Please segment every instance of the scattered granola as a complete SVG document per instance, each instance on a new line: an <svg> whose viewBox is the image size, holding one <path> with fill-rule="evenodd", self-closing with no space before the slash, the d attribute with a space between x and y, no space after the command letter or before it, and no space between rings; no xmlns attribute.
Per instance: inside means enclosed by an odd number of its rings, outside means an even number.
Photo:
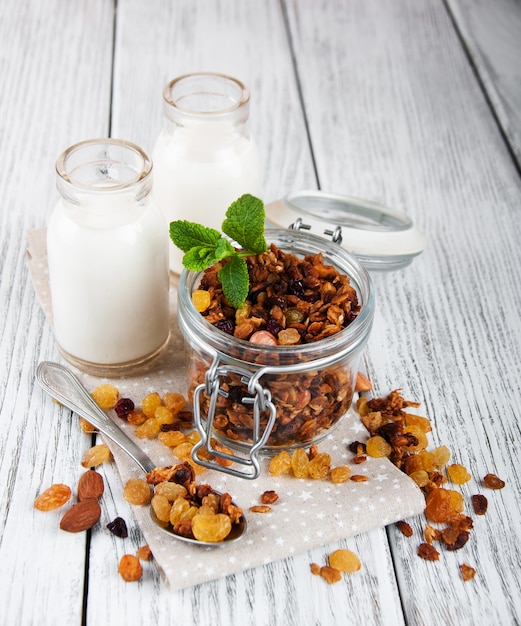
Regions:
<svg viewBox="0 0 521 626"><path fill-rule="evenodd" d="M476 570L468 564L466 563L462 563L464 564L460 565L460 569L462 576L463 580L466 582L474 578L476 574Z"/></svg>

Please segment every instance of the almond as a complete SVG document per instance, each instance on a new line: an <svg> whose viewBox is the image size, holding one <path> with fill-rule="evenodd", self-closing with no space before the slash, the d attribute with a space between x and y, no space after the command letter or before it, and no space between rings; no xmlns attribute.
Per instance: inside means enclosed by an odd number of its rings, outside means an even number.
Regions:
<svg viewBox="0 0 521 626"><path fill-rule="evenodd" d="M80 532L89 529L97 523L101 515L101 508L99 502L95 499L87 499L79 502L72 507L63 517L60 522L60 528L68 532Z"/></svg>
<svg viewBox="0 0 521 626"><path fill-rule="evenodd" d="M104 485L103 476L94 470L89 470L82 475L79 480L77 489L78 495L78 499L81 501L89 499L93 499L98 500L104 494Z"/></svg>
<svg viewBox="0 0 521 626"><path fill-rule="evenodd" d="M355 388L355 392L361 392L368 391L372 389L372 384L366 376L360 372L358 372L356 377Z"/></svg>

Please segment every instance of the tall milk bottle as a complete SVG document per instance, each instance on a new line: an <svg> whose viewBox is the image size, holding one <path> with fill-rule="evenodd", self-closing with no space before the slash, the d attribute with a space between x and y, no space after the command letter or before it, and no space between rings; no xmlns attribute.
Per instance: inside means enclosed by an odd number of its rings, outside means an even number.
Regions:
<svg viewBox="0 0 521 626"><path fill-rule="evenodd" d="M220 231L227 209L231 203L245 193L261 197L261 178L258 148L248 128L250 92L239 80L225 75L212 73L195 73L178 77L169 82L163 91L164 127L158 138L153 152L154 172L153 197L165 214L168 223L180 219L196 222ZM182 252L170 242L169 251L170 270L178 274L182 271Z"/></svg>
<svg viewBox="0 0 521 626"><path fill-rule="evenodd" d="M67 149L56 161L57 182L60 198L51 215L47 230L47 244L54 331L58 346L64 358L81 370L100 376L119 375L135 371L147 365L161 353L170 338L169 301L168 228L164 216L152 199L152 163L149 156L139 147L128 142L112 139L95 139L79 143Z"/></svg>

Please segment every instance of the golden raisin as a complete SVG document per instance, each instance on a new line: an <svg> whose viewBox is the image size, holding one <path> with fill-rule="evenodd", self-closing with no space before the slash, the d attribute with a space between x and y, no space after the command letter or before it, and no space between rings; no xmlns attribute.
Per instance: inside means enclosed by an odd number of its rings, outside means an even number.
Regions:
<svg viewBox="0 0 521 626"><path fill-rule="evenodd" d="M408 475L416 484L417 486L421 488L427 485L429 481L429 474L424 470L417 470Z"/></svg>
<svg viewBox="0 0 521 626"><path fill-rule="evenodd" d="M163 432L159 432L158 436L158 440L166 446L169 447L175 447L185 442L186 440L186 435L180 431L172 430Z"/></svg>
<svg viewBox="0 0 521 626"><path fill-rule="evenodd" d="M330 566L340 571L340 572L349 573L357 571L361 569L361 563L359 557L352 551L345 549L338 549L331 553L328 558Z"/></svg>
<svg viewBox="0 0 521 626"><path fill-rule="evenodd" d="M130 503L136 505L143 505L148 503L151 497L150 488L147 482L142 479L134 478L136 479L129 479L125 485L123 493L124 499Z"/></svg>
<svg viewBox="0 0 521 626"><path fill-rule="evenodd" d="M186 441L176 446L172 449L173 454L180 459L185 460L191 458L191 452L193 448L192 444Z"/></svg>
<svg viewBox="0 0 521 626"><path fill-rule="evenodd" d="M137 581L141 578L142 574L142 567L139 560L136 556L128 554L124 554L120 561L118 570L122 578L127 582L132 582Z"/></svg>
<svg viewBox="0 0 521 626"><path fill-rule="evenodd" d="M277 476L288 472L291 468L291 456L288 451L282 451L271 459L269 465L269 473L272 475Z"/></svg>
<svg viewBox="0 0 521 626"><path fill-rule="evenodd" d="M291 466L294 476L298 478L306 478L308 477L310 461L304 449L302 448L297 448L291 456Z"/></svg>
<svg viewBox="0 0 521 626"><path fill-rule="evenodd" d="M166 424L170 424L174 423L175 418L173 412L168 408L164 406L160 406L156 408L154 413L154 417L160 425Z"/></svg>
<svg viewBox="0 0 521 626"><path fill-rule="evenodd" d="M163 400L164 406L171 410L174 415L175 415L185 407L186 403L185 397L181 394L173 392L169 392L164 395Z"/></svg>
<svg viewBox="0 0 521 626"><path fill-rule="evenodd" d="M81 465L86 468L95 467L105 462L111 458L110 450L107 445L103 444L99 444L90 448L84 455L81 462Z"/></svg>
<svg viewBox="0 0 521 626"><path fill-rule="evenodd" d="M209 292L205 290L198 289L192 292L192 302L194 306L198 312L204 312L210 306L211 302L211 296Z"/></svg>
<svg viewBox="0 0 521 626"><path fill-rule="evenodd" d="M134 410L127 413L126 419L128 423L137 426L143 424L147 419L145 415L142 411L138 410Z"/></svg>
<svg viewBox="0 0 521 626"><path fill-rule="evenodd" d="M167 497L156 493L152 498L151 505L155 515L159 521L167 523L170 518L170 512L172 505Z"/></svg>
<svg viewBox="0 0 521 626"><path fill-rule="evenodd" d="M153 392L146 395L143 399L141 408L143 413L149 418L154 417L155 411L162 403L160 395L156 392Z"/></svg>
<svg viewBox="0 0 521 626"><path fill-rule="evenodd" d="M454 483L459 485L468 482L472 478L470 474L463 465L459 464L452 464L447 467L447 473L450 480Z"/></svg>
<svg viewBox="0 0 521 626"><path fill-rule="evenodd" d="M451 453L447 446L442 445L433 450L431 454L433 460L434 466L430 471L433 469L442 469L447 464L450 459Z"/></svg>
<svg viewBox="0 0 521 626"><path fill-rule="evenodd" d="M219 542L224 540L230 533L232 526L230 518L226 514L218 513L220 514L206 515L196 515L192 521L192 531L195 538L200 541L211 542Z"/></svg>
<svg viewBox="0 0 521 626"><path fill-rule="evenodd" d="M118 389L114 386L110 384L102 384L95 388L91 394L94 400L99 407L103 409L112 409L116 405L119 398L119 393Z"/></svg>
<svg viewBox="0 0 521 626"><path fill-rule="evenodd" d="M135 430L135 434L137 438L146 439L155 438L158 434L160 430L160 423L153 417L148 419L142 424L138 426Z"/></svg>
<svg viewBox="0 0 521 626"><path fill-rule="evenodd" d="M187 495L187 491L185 487L176 483L169 481L165 481L159 483L155 485L154 492L157 495L161 495L167 498L171 502L175 501L179 497L183 497Z"/></svg>
<svg viewBox="0 0 521 626"><path fill-rule="evenodd" d="M330 477L331 481L335 484L339 484L344 483L348 481L351 475L351 469L347 466L337 466L331 470Z"/></svg>
<svg viewBox="0 0 521 626"><path fill-rule="evenodd" d="M366 443L366 453L370 456L374 458L381 458L389 456L392 450L391 446L382 436L376 435L368 439Z"/></svg>
<svg viewBox="0 0 521 626"><path fill-rule="evenodd" d="M428 495L426 501L425 516L431 521L437 523L441 523L449 521L454 516L453 501L450 491L442 488L434 488Z"/></svg>
<svg viewBox="0 0 521 626"><path fill-rule="evenodd" d="M98 432L96 428L89 422L85 419L81 417L79 419L79 424L82 431L83 432L87 434L92 434Z"/></svg>
<svg viewBox="0 0 521 626"><path fill-rule="evenodd" d="M71 489L67 485L58 483L52 485L37 497L34 502L34 507L41 511L46 511L53 510L60 507L70 499L71 495Z"/></svg>
<svg viewBox="0 0 521 626"><path fill-rule="evenodd" d="M313 458L308 464L308 473L310 478L318 480L325 478L329 474L331 462L331 458L329 454L325 453L317 453Z"/></svg>

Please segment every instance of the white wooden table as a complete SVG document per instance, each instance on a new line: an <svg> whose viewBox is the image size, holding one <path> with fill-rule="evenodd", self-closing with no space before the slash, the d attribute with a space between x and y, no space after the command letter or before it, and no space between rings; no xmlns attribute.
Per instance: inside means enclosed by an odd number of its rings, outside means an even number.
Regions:
<svg viewBox="0 0 521 626"><path fill-rule="evenodd" d="M521 3L511 0L201 0L1 0L0 19L1 282L0 287L0 624L233 624L521 624L521 487L519 473L521 398ZM309 573L310 561L323 562L331 546L180 592L168 592L151 563L140 583L125 584L113 566L121 554L134 551L143 541L134 523L126 543L105 533L57 533L54 518L34 514L34 495L52 483L77 481L79 461L89 442L63 410L61 422L51 401L34 383L35 366L41 359L59 360L50 327L35 298L25 262L26 230L45 226L55 200L54 161L63 148L86 138L109 135L134 141L150 151L162 124L161 91L168 78L195 70L221 71L241 78L252 90L251 125L261 147L264 169L264 201L270 202L293 190L315 188L372 199L406 212L429 237L429 248L410 267L392 274L374 274L378 305L375 328L364 357L377 394L402 386L407 397L417 398L434 425L433 445L446 444L476 479L462 490L468 497L486 472L494 472L508 483L502 491L490 493L488 514L475 520L476 527L466 547L431 564L416 556L417 541L406 540L393 526L342 542L362 556L363 570L331 587ZM132 517L114 469L105 466L104 518ZM477 568L476 579L463 583L458 566L465 560ZM411 521L417 537L425 523L421 516Z"/></svg>

